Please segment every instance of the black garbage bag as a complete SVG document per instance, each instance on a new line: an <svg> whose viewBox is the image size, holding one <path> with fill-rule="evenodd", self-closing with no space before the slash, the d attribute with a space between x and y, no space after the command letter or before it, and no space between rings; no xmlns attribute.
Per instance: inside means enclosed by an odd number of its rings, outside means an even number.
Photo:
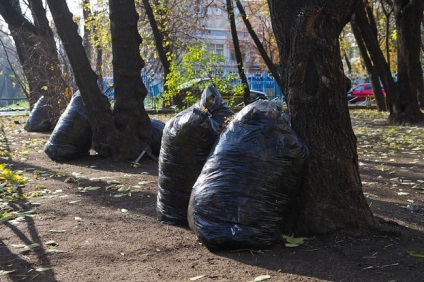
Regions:
<svg viewBox="0 0 424 282"><path fill-rule="evenodd" d="M159 178L158 183L159 189L157 199L157 214L158 220L168 224L183 225L187 225L187 210L192 188L198 177L210 151L222 130L222 126L227 117L233 116L232 112L222 99L220 93L212 87L207 87L202 94L202 100L196 104L179 113L166 123L163 133L161 148L159 156Z"/></svg>
<svg viewBox="0 0 424 282"><path fill-rule="evenodd" d="M44 148L44 152L53 160L58 161L74 159L83 156L88 155L92 142L92 132L85 110L82 98L78 90L73 95L71 100L65 111L60 118Z"/></svg>
<svg viewBox="0 0 424 282"><path fill-rule="evenodd" d="M190 227L196 234L201 242L210 250L243 249L262 249L270 247L280 238L284 221L284 213L292 198L296 195L302 175L302 168L308 154L308 150L292 129L283 116L280 108L274 102L260 100L248 105L236 115L221 134L193 188L188 209L188 219Z"/></svg>
<svg viewBox="0 0 424 282"><path fill-rule="evenodd" d="M43 96L39 98L39 99L35 104L29 115L28 119L24 127L24 129L28 131L29 132L46 132L51 130L53 125L50 122L47 108L48 106L46 103L46 98Z"/></svg>
<svg viewBox="0 0 424 282"><path fill-rule="evenodd" d="M161 142L165 125L165 123L159 120L153 119L151 119L151 129L150 146L154 155L159 156L159 154L161 146Z"/></svg>

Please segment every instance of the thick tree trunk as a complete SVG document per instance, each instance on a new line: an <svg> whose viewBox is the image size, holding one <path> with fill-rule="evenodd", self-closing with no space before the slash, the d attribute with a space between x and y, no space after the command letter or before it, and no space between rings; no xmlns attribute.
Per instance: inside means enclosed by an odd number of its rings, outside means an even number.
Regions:
<svg viewBox="0 0 424 282"><path fill-rule="evenodd" d="M34 25L27 20L22 14L18 1L12 0L0 1L0 13L7 23L14 39L18 55L20 61L30 89L29 101L31 109L41 96L45 96L47 103L51 107L47 107L50 123L54 126L67 104L70 98L65 97L66 84L63 80L55 42L53 37L53 33L48 23L45 10L40 0L33 0L29 1L32 14L34 21Z"/></svg>
<svg viewBox="0 0 424 282"><path fill-rule="evenodd" d="M52 124L54 125L61 115L70 101L70 97L66 95L67 86L62 76L61 65L56 44L55 38L48 19L44 5L42 0L29 0L29 4L34 21L34 24L37 29L39 37L38 50L41 54L42 69L37 72L44 71L44 73L40 75L45 78L41 80L46 82L47 90L46 104L50 105L50 115Z"/></svg>
<svg viewBox="0 0 424 282"><path fill-rule="evenodd" d="M147 91L141 79L141 70L145 63L140 56L139 46L142 41L137 29L138 15L135 9L135 5L134 0L112 0L109 3L110 11L113 58L115 101L114 113L116 126L122 135L120 147L119 158L123 159L136 158L147 147L150 137L150 120L144 108L144 99L147 95Z"/></svg>
<svg viewBox="0 0 424 282"><path fill-rule="evenodd" d="M109 102L105 96L100 91L97 85L97 76L92 70L84 49L82 45L82 40L77 31L77 26L73 19L65 0L47 0L48 4L59 35L64 45L68 57L73 69L76 81L83 99L86 111L93 133L93 147L100 156L109 156L117 153L120 148L116 146L119 138L117 130L115 129Z"/></svg>
<svg viewBox="0 0 424 282"><path fill-rule="evenodd" d="M394 10L396 22L396 27L398 43L398 95L394 101L393 110L388 120L393 124L420 124L424 123L424 115L420 110L418 101L418 97L423 94L418 91L422 91L423 72L421 67L420 56L420 48L421 40L420 27L423 16L424 5L424 1L395 0L394 3Z"/></svg>
<svg viewBox="0 0 424 282"><path fill-rule="evenodd" d="M374 223L374 218L364 197L359 173L356 146L356 138L353 132L347 105L346 87L349 83L343 72L338 41L338 37L342 29L348 22L357 0L343 1L334 0L322 1L292 0L288 1L268 0L274 29L280 51L284 87L292 120L292 126L310 149L310 155L296 215L289 220L296 222L294 231L300 234L307 233L324 234L342 229L357 231L370 228Z"/></svg>
<svg viewBox="0 0 424 282"><path fill-rule="evenodd" d="M241 80L241 84L243 85L244 96L243 94L244 104L247 105L251 102L250 99L250 94L248 82L246 75L244 71L243 60L241 51L235 22L234 9L232 0L226 0L228 19L230 23L232 37L234 49L237 65L238 73Z"/></svg>

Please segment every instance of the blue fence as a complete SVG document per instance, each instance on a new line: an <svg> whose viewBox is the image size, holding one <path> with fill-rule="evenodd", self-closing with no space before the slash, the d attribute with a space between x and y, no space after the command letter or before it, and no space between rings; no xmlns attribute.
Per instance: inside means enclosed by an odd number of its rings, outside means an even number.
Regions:
<svg viewBox="0 0 424 282"><path fill-rule="evenodd" d="M266 72L261 72L263 73L247 74L249 87L253 90L260 91L266 93L269 98L277 98L284 99L282 91L278 85L275 80L270 74ZM141 75L142 80L148 91L147 96L145 100L145 107L157 109L156 108L160 106L158 105L159 101L162 97L163 89L163 79L148 76L144 71ZM113 86L113 77L103 77L103 91L108 98L113 99L114 95ZM240 80L231 81L235 83L240 83Z"/></svg>
<svg viewBox="0 0 424 282"><path fill-rule="evenodd" d="M283 95L282 91L278 85L275 80L269 73L265 72L261 73L259 73L252 75L248 75L248 81L249 87L250 89L260 91L265 93L270 97L282 97Z"/></svg>

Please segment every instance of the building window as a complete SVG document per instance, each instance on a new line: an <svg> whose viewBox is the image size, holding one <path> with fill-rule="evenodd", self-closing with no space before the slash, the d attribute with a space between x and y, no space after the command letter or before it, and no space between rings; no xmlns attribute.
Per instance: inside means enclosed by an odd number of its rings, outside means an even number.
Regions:
<svg viewBox="0 0 424 282"><path fill-rule="evenodd" d="M215 55L219 56L223 56L224 54L224 45L222 44L209 44L208 47L209 51L213 52Z"/></svg>
<svg viewBox="0 0 424 282"><path fill-rule="evenodd" d="M212 15L212 10L209 6L207 9L207 15Z"/></svg>
<svg viewBox="0 0 424 282"><path fill-rule="evenodd" d="M221 15L222 13L222 12L221 8L217 7L215 9L215 14L217 15Z"/></svg>
<svg viewBox="0 0 424 282"><path fill-rule="evenodd" d="M232 61L236 61L236 57L235 52L232 48L232 50L230 50L229 60Z"/></svg>
<svg viewBox="0 0 424 282"><path fill-rule="evenodd" d="M205 7L200 5L199 6L198 5L196 9L197 11L197 15L201 17L204 17L205 13Z"/></svg>

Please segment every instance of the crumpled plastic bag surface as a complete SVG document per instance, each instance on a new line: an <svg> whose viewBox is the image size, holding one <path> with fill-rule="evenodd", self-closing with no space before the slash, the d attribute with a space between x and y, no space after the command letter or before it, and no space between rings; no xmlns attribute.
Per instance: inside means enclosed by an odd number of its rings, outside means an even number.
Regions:
<svg viewBox="0 0 424 282"><path fill-rule="evenodd" d="M49 105L46 105L46 98L43 96L39 98L39 99L35 104L33 108L30 113L24 128L26 130L29 132L47 132L51 130L52 126L52 125L49 119L48 112L46 108Z"/></svg>
<svg viewBox="0 0 424 282"><path fill-rule="evenodd" d="M73 95L71 100L63 114L61 116L44 148L44 151L52 160L59 161L74 159L89 154L89 150L91 149L92 139L92 131L85 110L82 98L78 90Z"/></svg>
<svg viewBox="0 0 424 282"><path fill-rule="evenodd" d="M214 88L210 86L204 90L200 102L179 113L167 122L164 128L160 153L159 158L159 178L158 182L159 189L157 199L157 216L160 221L168 224L183 225L187 225L187 210L192 188L208 156L210 151L217 139L227 118L234 114L223 100L221 94Z"/></svg>
<svg viewBox="0 0 424 282"><path fill-rule="evenodd" d="M279 107L273 102L260 100L248 105L237 114L221 134L193 188L189 204L188 215L189 224L203 244L210 250L245 249L263 249L271 246L280 239L284 220L284 213L291 200L298 191L300 181L302 177L302 169L308 154L308 150L287 122Z"/></svg>

